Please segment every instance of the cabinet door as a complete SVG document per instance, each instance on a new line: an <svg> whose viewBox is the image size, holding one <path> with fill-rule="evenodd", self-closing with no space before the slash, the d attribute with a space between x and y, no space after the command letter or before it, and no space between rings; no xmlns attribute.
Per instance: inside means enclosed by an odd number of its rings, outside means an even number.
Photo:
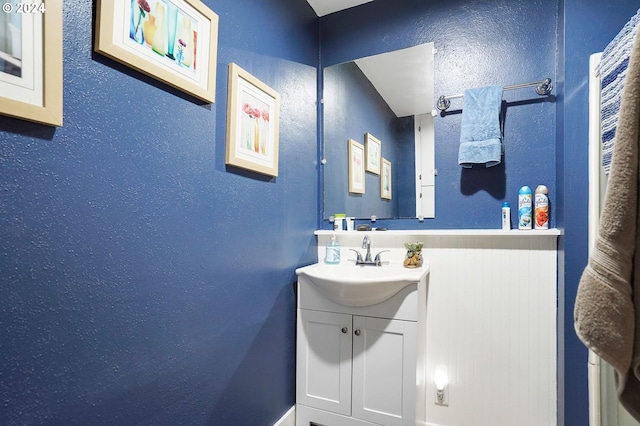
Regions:
<svg viewBox="0 0 640 426"><path fill-rule="evenodd" d="M417 326L415 322L353 316L354 333L353 340L353 399L352 416L364 420L389 426L415 425L416 406L415 396L416 390L416 350Z"/></svg>
<svg viewBox="0 0 640 426"><path fill-rule="evenodd" d="M351 415L351 367L352 345L352 324L351 315L339 314L302 309L298 309L297 368L297 402L314 407L341 414Z"/></svg>

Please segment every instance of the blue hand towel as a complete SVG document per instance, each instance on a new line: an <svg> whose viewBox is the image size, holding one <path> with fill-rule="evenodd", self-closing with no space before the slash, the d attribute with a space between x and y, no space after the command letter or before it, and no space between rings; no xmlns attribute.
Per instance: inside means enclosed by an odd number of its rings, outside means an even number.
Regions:
<svg viewBox="0 0 640 426"><path fill-rule="evenodd" d="M489 167L499 164L503 150L502 145L502 135L500 121L500 116L503 90L503 86L490 86L465 90L463 107L458 164L465 168L471 168L473 164L484 164Z"/></svg>

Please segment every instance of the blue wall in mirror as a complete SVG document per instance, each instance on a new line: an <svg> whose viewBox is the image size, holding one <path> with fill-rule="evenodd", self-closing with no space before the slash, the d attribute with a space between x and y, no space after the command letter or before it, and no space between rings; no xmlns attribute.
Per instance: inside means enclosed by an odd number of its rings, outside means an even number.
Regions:
<svg viewBox="0 0 640 426"><path fill-rule="evenodd" d="M397 118L384 100L354 62L347 62L324 69L324 96L323 100L324 118L324 156L327 160L324 170L324 217L327 218L336 213L342 213L359 218L367 218L374 214L380 218L388 218L401 217L400 209L407 210L407 204L413 205L408 216L415 216L414 149L413 142L414 136L413 117ZM365 172L365 194L353 194L348 192L348 182L347 139L352 139L361 144L365 145L365 133L370 133L381 141L382 156L392 163L392 200L381 199L380 188L381 175Z"/></svg>

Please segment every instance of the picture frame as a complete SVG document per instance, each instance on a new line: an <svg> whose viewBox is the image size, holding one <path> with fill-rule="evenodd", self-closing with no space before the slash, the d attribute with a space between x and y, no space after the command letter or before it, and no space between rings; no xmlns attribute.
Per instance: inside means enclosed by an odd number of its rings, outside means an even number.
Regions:
<svg viewBox="0 0 640 426"><path fill-rule="evenodd" d="M363 145L352 139L348 139L348 189L349 193L365 194L365 169L364 165L365 161L365 150Z"/></svg>
<svg viewBox="0 0 640 426"><path fill-rule="evenodd" d="M366 159L366 171L373 173L380 176L381 160L381 141L368 132L365 135Z"/></svg>
<svg viewBox="0 0 640 426"><path fill-rule="evenodd" d="M63 21L62 0L51 0L38 4L23 3L16 0L4 1L2 14L4 19L0 21L0 29L11 36L12 42L0 54L0 114L52 126L63 126Z"/></svg>
<svg viewBox="0 0 640 426"><path fill-rule="evenodd" d="M380 191L381 197L382 199L391 200L392 198L392 166L390 161L382 157L381 165L381 169L380 184L381 182Z"/></svg>
<svg viewBox="0 0 640 426"><path fill-rule="evenodd" d="M97 5L96 24L95 51L205 102L215 103L218 32L219 16L199 0L98 0Z"/></svg>
<svg viewBox="0 0 640 426"><path fill-rule="evenodd" d="M279 119L280 97L279 93L236 64L230 62L228 81L226 153L225 163L229 165L276 177L278 173L279 145Z"/></svg>

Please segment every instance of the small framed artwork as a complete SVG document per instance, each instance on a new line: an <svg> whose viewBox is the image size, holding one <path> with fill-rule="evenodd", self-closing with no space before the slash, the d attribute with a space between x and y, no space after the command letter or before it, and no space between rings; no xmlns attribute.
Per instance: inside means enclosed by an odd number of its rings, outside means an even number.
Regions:
<svg viewBox="0 0 640 426"><path fill-rule="evenodd" d="M217 62L218 16L199 0L98 0L97 6L95 50L106 56L199 99L212 104L215 100L215 79Z"/></svg>
<svg viewBox="0 0 640 426"><path fill-rule="evenodd" d="M53 126L62 126L63 116L63 71L62 0L33 3L10 0L4 2L0 16L0 114Z"/></svg>
<svg viewBox="0 0 640 426"><path fill-rule="evenodd" d="M379 140L369 133L366 133L365 136L366 160L366 171L379 175L380 174L381 160L381 141Z"/></svg>
<svg viewBox="0 0 640 426"><path fill-rule="evenodd" d="M229 72L227 111L226 164L272 176L278 176L279 122L280 94L234 63L229 63Z"/></svg>
<svg viewBox="0 0 640 426"><path fill-rule="evenodd" d="M382 158L382 169L380 182L381 184L380 191L381 189L381 198L383 199L392 200L392 167L391 162L384 158Z"/></svg>
<svg viewBox="0 0 640 426"><path fill-rule="evenodd" d="M364 146L352 139L348 139L348 191L351 193L365 193L365 171L364 167L365 155Z"/></svg>

